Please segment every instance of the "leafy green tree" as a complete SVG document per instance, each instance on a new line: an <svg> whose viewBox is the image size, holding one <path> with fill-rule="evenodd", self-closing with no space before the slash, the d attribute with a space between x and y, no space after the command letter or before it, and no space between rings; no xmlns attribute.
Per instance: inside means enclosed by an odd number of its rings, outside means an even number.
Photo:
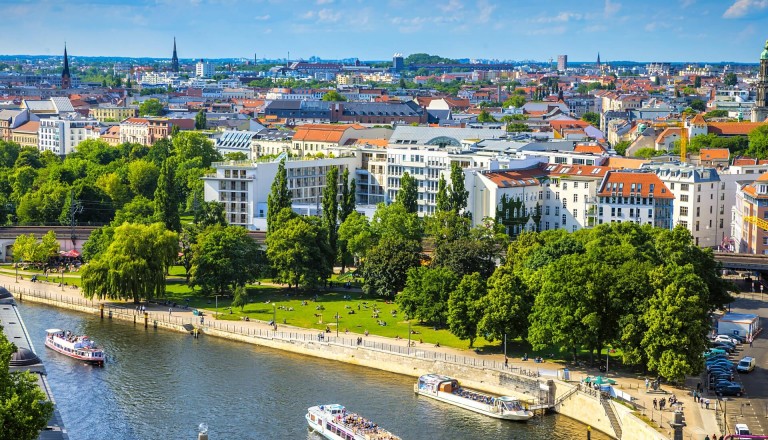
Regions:
<svg viewBox="0 0 768 440"><path fill-rule="evenodd" d="M509 338L525 337L528 332L529 325L528 321L533 303L533 297L527 290L522 281L512 270L511 266L505 265L497 268L487 282L488 293L480 300L479 309L484 311L477 325L477 334L482 334L490 341L503 339L505 335Z"/></svg>
<svg viewBox="0 0 768 440"><path fill-rule="evenodd" d="M408 213L416 213L418 209L417 201L418 197L418 184L415 178L411 176L408 172L404 172L401 178L401 187L398 193L396 202L402 205Z"/></svg>
<svg viewBox="0 0 768 440"><path fill-rule="evenodd" d="M448 193L447 183L445 178L443 174L441 174L438 183L438 191L436 197L436 212L447 212L451 211L451 201L450 197Z"/></svg>
<svg viewBox="0 0 768 440"><path fill-rule="evenodd" d="M13 256L13 260L15 263L24 262L33 262L37 241L32 233L28 234L20 234L15 240L12 248Z"/></svg>
<svg viewBox="0 0 768 440"><path fill-rule="evenodd" d="M339 209L338 200L338 168L332 165L326 175L326 185L323 190L322 199L322 215L323 225L328 234L328 242L330 249L331 255L335 256L337 252L338 222Z"/></svg>
<svg viewBox="0 0 768 440"><path fill-rule="evenodd" d="M465 187L465 178L463 170L457 162L451 162L451 176L450 206L453 213L460 214L467 208L468 192Z"/></svg>
<svg viewBox="0 0 768 440"><path fill-rule="evenodd" d="M663 151L648 147L649 148L643 148L639 149L635 152L634 157L642 158L645 159L649 159L653 157L658 156L664 153Z"/></svg>
<svg viewBox="0 0 768 440"><path fill-rule="evenodd" d="M114 229L114 236L108 248L84 266L81 274L83 295L87 298L132 299L136 302L142 300L165 296L165 270L176 260L178 253L178 234L165 230L162 224L143 225L126 223Z"/></svg>
<svg viewBox="0 0 768 440"><path fill-rule="evenodd" d="M280 224L274 221L283 209L290 209L292 201L292 192L288 189L287 178L287 173L285 167L285 160L281 160L275 178L272 183L270 192L267 203L267 230L268 234L272 231L276 230Z"/></svg>
<svg viewBox="0 0 768 440"><path fill-rule="evenodd" d="M497 121L488 111L484 110L483 109L479 115L478 114L477 120L478 122L483 123L497 122Z"/></svg>
<svg viewBox="0 0 768 440"><path fill-rule="evenodd" d="M23 224L47 224L58 223L60 215L70 194L66 187L50 181L37 190L22 196L17 208L17 215L18 223Z"/></svg>
<svg viewBox="0 0 768 440"><path fill-rule="evenodd" d="M176 155L180 166L185 162L198 158L201 160L201 166L206 169L214 162L223 160L219 152L216 150L212 141L207 138L204 134L197 132L184 131L173 137L172 143L173 147L173 151Z"/></svg>
<svg viewBox="0 0 768 440"><path fill-rule="evenodd" d="M650 280L656 292L650 300L646 318L648 329L643 340L647 355L649 370L656 372L663 377L677 381L683 380L687 376L699 373L704 365L701 354L707 347L706 335L709 330L707 305L700 293L706 290L706 286L695 273L692 265L680 266L673 265L659 268L652 271Z"/></svg>
<svg viewBox="0 0 768 440"><path fill-rule="evenodd" d="M41 154L37 148L33 147L26 146L22 147L14 164L14 168L19 168L27 166L37 169L42 168L43 164L41 161Z"/></svg>
<svg viewBox="0 0 768 440"><path fill-rule="evenodd" d="M155 204L150 200L142 196L136 196L136 197L116 212L111 224L111 225L116 227L121 225L124 223L135 223L148 225L153 223L155 220Z"/></svg>
<svg viewBox="0 0 768 440"><path fill-rule="evenodd" d="M0 167L5 168L12 168L17 160L21 150L21 146L17 143L0 140Z"/></svg>
<svg viewBox="0 0 768 440"><path fill-rule="evenodd" d="M234 226L211 226L201 232L197 235L197 242L194 246L191 271L192 276L191 285L202 288L203 294L223 293L253 281L263 272L266 263L263 252L258 244L249 236L245 228Z"/></svg>
<svg viewBox="0 0 768 440"><path fill-rule="evenodd" d="M587 112L582 115L581 120L589 123L593 126L595 127L599 127L600 125L600 116L598 113L592 112Z"/></svg>
<svg viewBox="0 0 768 440"><path fill-rule="evenodd" d="M135 195L140 195L149 199L152 198L157 185L160 172L157 166L150 162L142 160L138 160L130 163L128 166L128 178L129 186Z"/></svg>
<svg viewBox="0 0 768 440"><path fill-rule="evenodd" d="M34 261L39 264L45 264L52 258L57 256L60 249L60 245L57 239L56 233L52 230L50 230L45 234L44 234L39 243L35 247L33 262Z"/></svg>
<svg viewBox="0 0 768 440"><path fill-rule="evenodd" d="M721 118L728 117L729 114L727 110L720 109L716 109L706 113L703 117L708 120L710 119L717 118Z"/></svg>
<svg viewBox="0 0 768 440"><path fill-rule="evenodd" d="M175 162L171 159L166 159L161 167L154 195L155 213L157 220L163 223L168 230L177 232L181 232L181 223L179 211L179 205L178 194L175 179Z"/></svg>
<svg viewBox="0 0 768 440"><path fill-rule="evenodd" d="M343 223L350 214L355 210L356 202L356 184L354 179L350 180L349 177L349 172L347 168L345 168L342 173L341 179L342 183L342 190L340 202L339 217L339 222Z"/></svg>
<svg viewBox="0 0 768 440"><path fill-rule="evenodd" d="M531 132L532 130L527 124L523 123L509 123L506 127L506 131L509 132L516 133Z"/></svg>
<svg viewBox="0 0 768 440"><path fill-rule="evenodd" d="M147 153L145 159L153 163L157 166L160 167L165 160L172 154L174 147L170 139L160 139L154 143ZM174 139L176 136L174 134Z"/></svg>
<svg viewBox="0 0 768 440"><path fill-rule="evenodd" d="M117 173L109 173L99 176L96 180L96 185L104 191L111 200L114 207L119 209L130 200L131 195L129 186L124 181Z"/></svg>
<svg viewBox="0 0 768 440"><path fill-rule="evenodd" d="M114 227L110 226L103 226L105 227L98 228L92 231L87 241L83 244L82 251L82 257L85 262L88 262L99 257L107 250L113 239L114 235Z"/></svg>
<svg viewBox="0 0 768 440"><path fill-rule="evenodd" d="M202 109L200 109L196 115L195 118L195 128L198 130L203 130L207 128L207 117L206 112Z"/></svg>
<svg viewBox="0 0 768 440"><path fill-rule="evenodd" d="M451 333L463 340L468 339L470 348L472 347L477 336L477 332L478 324L484 315L482 305L482 299L487 295L486 278L476 272L464 276L454 291L450 293L448 300L448 323Z"/></svg>
<svg viewBox="0 0 768 440"><path fill-rule="evenodd" d="M402 292L396 296L396 302L401 310L405 311L408 316L417 318L423 322L428 322L439 327L446 323L448 318L448 300L451 293L456 289L459 279L449 268L432 268L421 266L408 269L406 282Z"/></svg>
<svg viewBox="0 0 768 440"><path fill-rule="evenodd" d="M703 112L706 111L706 105L704 101L700 99L695 99L691 101L690 107L695 110L699 112Z"/></svg>
<svg viewBox="0 0 768 440"><path fill-rule="evenodd" d="M509 107L520 108L524 106L526 102L525 96L517 94L513 94L503 103L503 107Z"/></svg>
<svg viewBox="0 0 768 440"><path fill-rule="evenodd" d="M694 87L698 89L699 88L701 87L702 82L701 77L697 75L694 79Z"/></svg>
<svg viewBox="0 0 768 440"><path fill-rule="evenodd" d="M231 305L233 307L240 307L241 313L248 302L248 297L247 288L244 286L237 286L234 291L233 298Z"/></svg>
<svg viewBox="0 0 768 440"><path fill-rule="evenodd" d="M368 294L375 294L391 298L405 286L408 270L419 265L421 260L421 247L418 242L399 235L392 235L382 240L367 253L363 266L362 272L364 280L363 290Z"/></svg>
<svg viewBox="0 0 768 440"><path fill-rule="evenodd" d="M486 280L492 275L496 267L496 262L500 257L508 241L508 237L494 221L490 220L470 230L468 218L458 217L461 221L466 222L461 228L452 228L464 231L466 226L466 232L456 233L451 237L435 237L436 244L431 264L432 266L449 268L460 277L477 272Z"/></svg>
<svg viewBox="0 0 768 440"><path fill-rule="evenodd" d="M631 141L619 141L614 147L614 149L618 155L624 156L626 153L626 149L631 145Z"/></svg>
<svg viewBox="0 0 768 440"><path fill-rule="evenodd" d="M738 79L735 73L731 72L724 74L724 84L727 86L731 87L736 85L738 81Z"/></svg>
<svg viewBox="0 0 768 440"><path fill-rule="evenodd" d="M340 224L338 232L339 240L345 243L345 248L354 258L356 266L369 248L373 247L376 243L376 239L371 231L371 227L366 216L354 211Z"/></svg>
<svg viewBox="0 0 768 440"><path fill-rule="evenodd" d="M0 331L0 440L33 440L38 438L52 416L54 409L53 403L47 400L44 392L37 384L37 380L33 373L25 371L10 372L10 363L12 356L18 349L15 345L8 340L4 333Z"/></svg>
<svg viewBox="0 0 768 440"><path fill-rule="evenodd" d="M763 160L762 159L768 158L768 125L762 125L749 132L748 136L749 142L749 146L746 152L747 156Z"/></svg>
<svg viewBox="0 0 768 440"><path fill-rule="evenodd" d="M345 97L335 90L332 90L323 95L322 100L323 101L333 101L331 102L347 101L346 97Z"/></svg>
<svg viewBox="0 0 768 440"><path fill-rule="evenodd" d="M423 226L420 218L414 213L408 212L402 204L398 203L394 203L390 205L384 205L383 203L378 205L371 223L371 231L377 240L400 237L417 242L421 241L423 234Z"/></svg>
<svg viewBox="0 0 768 440"><path fill-rule="evenodd" d="M296 215L288 208L284 208L276 215L276 220L281 226L269 233L266 240L268 260L276 274L275 280L279 282L285 282L291 287L299 287L314 288L323 284L325 279L331 274L332 266L328 259L329 253L326 232L321 224L314 218L305 217Z"/></svg>
<svg viewBox="0 0 768 440"><path fill-rule="evenodd" d="M201 230L205 229L210 226L218 225L222 226L226 226L227 224L225 216L225 208L223 203L215 201L201 201L199 204L199 209L195 210L193 221L197 228Z"/></svg>
<svg viewBox="0 0 768 440"><path fill-rule="evenodd" d="M152 98L146 100L139 105L139 114L142 116L162 116L164 112L164 106L158 99Z"/></svg>
<svg viewBox="0 0 768 440"><path fill-rule="evenodd" d="M237 152L233 152L225 153L222 158L226 161L243 161L248 160L248 156L245 152L235 151Z"/></svg>

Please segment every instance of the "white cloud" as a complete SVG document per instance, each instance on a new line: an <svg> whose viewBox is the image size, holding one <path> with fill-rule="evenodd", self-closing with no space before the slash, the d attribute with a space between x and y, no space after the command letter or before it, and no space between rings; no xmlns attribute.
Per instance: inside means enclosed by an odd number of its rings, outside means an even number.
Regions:
<svg viewBox="0 0 768 440"><path fill-rule="evenodd" d="M741 18L754 11L768 8L768 0L737 0L723 13L723 18Z"/></svg>
<svg viewBox="0 0 768 440"><path fill-rule="evenodd" d="M310 10L303 14L301 16L302 19L311 19L315 17L315 12Z"/></svg>
<svg viewBox="0 0 768 440"><path fill-rule="evenodd" d="M332 22L330 23L337 22L341 17L341 12L336 12L330 9L322 9L317 12L318 21L325 22Z"/></svg>
<svg viewBox="0 0 768 440"><path fill-rule="evenodd" d="M568 22L572 20L580 20L585 17L582 14L570 12L561 12L554 16L550 16L540 17L533 20L534 22L541 23L564 22Z"/></svg>
<svg viewBox="0 0 768 440"><path fill-rule="evenodd" d="M464 8L463 3L459 0L449 0L448 2L438 5L438 8L445 13L458 12Z"/></svg>
<svg viewBox="0 0 768 440"><path fill-rule="evenodd" d="M669 24L665 22L661 22L655 21L649 23L645 25L644 29L648 32L653 32L657 30L666 29L670 28Z"/></svg>
<svg viewBox="0 0 768 440"><path fill-rule="evenodd" d="M493 4L486 0L477 0L477 8L478 12L476 17L479 23L487 23L490 19L491 15L497 6Z"/></svg>
<svg viewBox="0 0 768 440"><path fill-rule="evenodd" d="M681 0L681 6L682 8L686 8L690 6L696 2L696 0Z"/></svg>
<svg viewBox="0 0 768 440"><path fill-rule="evenodd" d="M260 16L255 16L254 19L258 21L265 21L270 19L272 17L268 14Z"/></svg>
<svg viewBox="0 0 768 440"><path fill-rule="evenodd" d="M566 31L566 26L555 26L539 29L534 30L529 33L533 35L563 35Z"/></svg>
<svg viewBox="0 0 768 440"><path fill-rule="evenodd" d="M621 3L614 3L610 0L605 0L604 13L605 17L611 17L615 15L621 9L622 5Z"/></svg>

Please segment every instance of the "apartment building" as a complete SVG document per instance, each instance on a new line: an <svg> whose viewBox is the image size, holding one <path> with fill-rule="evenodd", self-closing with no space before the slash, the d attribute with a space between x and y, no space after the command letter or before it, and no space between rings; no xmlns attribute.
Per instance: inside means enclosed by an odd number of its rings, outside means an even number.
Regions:
<svg viewBox="0 0 768 440"><path fill-rule="evenodd" d="M768 254L768 231L762 227L768 219L768 173L764 173L752 183L744 185L737 190L735 202L732 212L733 219L731 235L735 252L755 254Z"/></svg>
<svg viewBox="0 0 768 440"><path fill-rule="evenodd" d="M603 180L597 195L599 197L597 224L630 221L640 224L648 224L660 228L671 229L673 225L673 204L674 196L656 174L648 171L609 171Z"/></svg>
<svg viewBox="0 0 768 440"><path fill-rule="evenodd" d="M332 158L307 160L295 159L287 159L285 154L275 160L263 161L256 160L219 162L212 164L215 173L202 178L204 185L204 196L206 201L217 201L224 204L226 220L231 224L258 230L266 230L267 199L281 159L286 159L285 163L289 189L292 194L294 211L306 215L319 215L321 206L322 192L326 185L326 175L332 166L336 166L340 174L346 169L350 170L350 176L354 175L353 170L360 167L360 159L354 155ZM338 189L341 191L341 181Z"/></svg>
<svg viewBox="0 0 768 440"><path fill-rule="evenodd" d="M38 148L39 144L39 133L40 121L30 121L22 125L12 131L12 141L23 147L31 147Z"/></svg>
<svg viewBox="0 0 768 440"><path fill-rule="evenodd" d="M65 116L59 116L41 119L38 132L39 146L39 151L50 151L62 157L73 152L78 144L87 139L98 139L100 134L99 124L98 120L85 118L73 113Z"/></svg>
<svg viewBox="0 0 768 440"><path fill-rule="evenodd" d="M101 106L99 107L93 107L89 109L89 116L101 122L105 122L112 121L117 122L122 121L128 118L132 118L138 116L138 108L134 107L106 106Z"/></svg>

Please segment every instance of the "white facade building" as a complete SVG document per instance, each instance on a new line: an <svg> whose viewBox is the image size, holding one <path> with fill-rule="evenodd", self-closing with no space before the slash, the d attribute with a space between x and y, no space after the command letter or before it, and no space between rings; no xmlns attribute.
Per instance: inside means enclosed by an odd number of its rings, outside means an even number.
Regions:
<svg viewBox="0 0 768 440"><path fill-rule="evenodd" d="M95 119L87 119L75 114L68 115L41 119L38 133L39 145L39 151L50 151L62 157L73 152L78 144L87 139L98 139L100 135L99 121Z"/></svg>
<svg viewBox="0 0 768 440"><path fill-rule="evenodd" d="M196 69L195 71L196 77L203 78L211 78L215 73L215 69L213 65L209 62L200 59L196 64Z"/></svg>

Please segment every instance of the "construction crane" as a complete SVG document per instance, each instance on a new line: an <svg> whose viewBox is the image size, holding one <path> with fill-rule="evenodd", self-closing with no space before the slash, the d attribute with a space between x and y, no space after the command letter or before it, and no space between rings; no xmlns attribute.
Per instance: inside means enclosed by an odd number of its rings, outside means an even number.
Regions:
<svg viewBox="0 0 768 440"><path fill-rule="evenodd" d="M744 221L757 226L759 228L768 231L768 221L767 221L756 216L748 216L743 218Z"/></svg>
<svg viewBox="0 0 768 440"><path fill-rule="evenodd" d="M687 148L688 134L687 129L685 126L686 118L682 115L680 125L681 130L680 145L680 159L681 163L686 163L687 159Z"/></svg>

